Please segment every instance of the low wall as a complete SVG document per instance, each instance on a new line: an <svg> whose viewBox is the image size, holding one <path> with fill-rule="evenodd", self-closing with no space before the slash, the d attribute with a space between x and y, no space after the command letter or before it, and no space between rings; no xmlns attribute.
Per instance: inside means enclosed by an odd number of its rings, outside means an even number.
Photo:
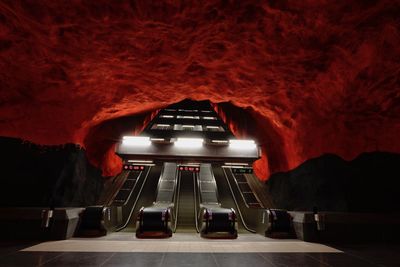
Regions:
<svg viewBox="0 0 400 267"><path fill-rule="evenodd" d="M326 243L327 242L354 242L377 241L397 241L400 237L400 214L376 213L351 213L329 212L318 212L316 217L313 212L289 212L293 218L293 223L297 238L305 241Z"/></svg>
<svg viewBox="0 0 400 267"><path fill-rule="evenodd" d="M0 239L17 240L59 240L71 238L73 236L79 220L79 215L83 208L57 208L53 210L52 216L49 220L46 228L46 223L48 208L0 208Z"/></svg>

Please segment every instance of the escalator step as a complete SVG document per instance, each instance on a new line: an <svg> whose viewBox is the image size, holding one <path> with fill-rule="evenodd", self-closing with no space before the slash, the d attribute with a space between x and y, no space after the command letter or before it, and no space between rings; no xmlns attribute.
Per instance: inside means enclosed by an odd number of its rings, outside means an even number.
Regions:
<svg viewBox="0 0 400 267"><path fill-rule="evenodd" d="M234 174L234 176L237 182L240 183L247 183L247 181L244 175L242 174Z"/></svg>
<svg viewBox="0 0 400 267"><path fill-rule="evenodd" d="M136 179L129 179L131 180L126 180L124 184L123 183L123 188L130 189L132 189L134 186L136 182Z"/></svg>
<svg viewBox="0 0 400 267"><path fill-rule="evenodd" d="M243 193L252 193L252 191L250 187L247 183L238 183L240 190Z"/></svg>
<svg viewBox="0 0 400 267"><path fill-rule="evenodd" d="M254 194L252 193L243 193L243 198L244 196L245 201L247 204L252 203L258 203L258 201Z"/></svg>

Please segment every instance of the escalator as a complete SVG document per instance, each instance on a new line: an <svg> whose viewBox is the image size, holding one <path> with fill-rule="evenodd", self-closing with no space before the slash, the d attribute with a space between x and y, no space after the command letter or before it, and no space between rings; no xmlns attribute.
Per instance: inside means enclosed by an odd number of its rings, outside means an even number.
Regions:
<svg viewBox="0 0 400 267"><path fill-rule="evenodd" d="M161 166L147 166L139 168L133 167L129 170L125 170L114 178L109 186L110 188L104 193L98 206L87 207L84 212L79 227L80 236L93 236L95 232L104 233L111 231L119 231L124 229L131 230L129 226L134 220L136 210L138 205L144 202L151 192L155 188L153 184L157 183L161 168Z"/></svg>
<svg viewBox="0 0 400 267"><path fill-rule="evenodd" d="M179 196L179 200L177 204L177 225L176 232L196 232L196 217L195 212L196 214L195 204L196 206L195 199L196 195L195 194L195 173L187 171L180 171L179 192L178 191Z"/></svg>
<svg viewBox="0 0 400 267"><path fill-rule="evenodd" d="M220 167L215 167L213 168L213 172L217 184L219 200L221 207L226 208L237 208L235 203L234 196L233 196L228 183L225 177L224 170ZM237 223L238 225L238 232L240 233L244 233L248 232L243 224L243 220L242 220L240 215L238 215Z"/></svg>
<svg viewBox="0 0 400 267"><path fill-rule="evenodd" d="M233 173L231 168L225 168L208 164L200 164L199 172L195 172L178 170L178 164L166 162L162 165L147 166L143 171L129 171L124 174L125 180L113 199L108 216L104 215L109 224L113 223L114 227L108 230L134 232L138 233L138 227L145 229L149 226L153 235L158 229L162 229L164 237L171 236L172 232L185 233L191 233L200 232L203 237L215 238L210 232L226 233L217 238L236 238L237 233L256 232L259 222L265 219L260 219L264 210L258 198L252 191L244 175ZM206 226L207 230L203 231Z"/></svg>
<svg viewBox="0 0 400 267"><path fill-rule="evenodd" d="M113 206L121 206L126 205L128 201L132 194L134 188L139 179L139 178L143 176L147 170L142 170L144 171L128 171L126 176L127 176L124 182L115 197L113 198L112 203Z"/></svg>
<svg viewBox="0 0 400 267"><path fill-rule="evenodd" d="M176 163L165 162L158 180L158 183L149 183L149 187L148 190L152 189L153 194L148 195L146 201L142 201L137 207L137 216L131 219L135 221L136 237L141 238L163 238L172 236L172 232L171 225L175 211L175 204L174 202L177 185L177 176L176 171L177 167ZM144 195L141 199L145 199ZM147 190L143 192L146 194Z"/></svg>
<svg viewBox="0 0 400 267"><path fill-rule="evenodd" d="M141 207L151 205L155 199L157 186L160 177L162 166L160 165L151 166L146 179L141 186L141 190L135 195L135 205L132 205L130 210L129 215L124 217L122 221L126 222L122 224L117 228L117 232L122 230L130 232L134 232L136 227L136 222L138 213Z"/></svg>
<svg viewBox="0 0 400 267"><path fill-rule="evenodd" d="M212 171L212 165L208 163L204 164L201 164L198 179L198 188L199 212L198 221L201 226L199 231L201 236L206 238L229 239L233 239L237 238L236 216L236 212L232 205L225 207L221 205L215 177Z"/></svg>

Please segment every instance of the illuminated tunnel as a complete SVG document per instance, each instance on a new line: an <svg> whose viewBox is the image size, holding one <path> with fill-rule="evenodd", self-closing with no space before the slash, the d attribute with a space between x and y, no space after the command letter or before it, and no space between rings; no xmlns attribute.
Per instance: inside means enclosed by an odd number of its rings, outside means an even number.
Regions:
<svg viewBox="0 0 400 267"><path fill-rule="evenodd" d="M209 100L237 137L253 137L262 146L263 158L254 164L259 179L266 180L272 175L290 171L311 160L329 154L334 154L347 161L355 160L361 153L372 152L399 153L400 107L398 59L400 55L399 13L399 3L389 1L340 1L335 3L315 1L207 1L207 2L135 1L79 1L72 3L56 1L13 1L0 3L0 136L19 139L43 147L70 143L82 146L90 163L102 170L103 176L113 176L121 170L121 161L113 153L114 145L123 133L138 133L157 110L187 98L195 100Z"/></svg>

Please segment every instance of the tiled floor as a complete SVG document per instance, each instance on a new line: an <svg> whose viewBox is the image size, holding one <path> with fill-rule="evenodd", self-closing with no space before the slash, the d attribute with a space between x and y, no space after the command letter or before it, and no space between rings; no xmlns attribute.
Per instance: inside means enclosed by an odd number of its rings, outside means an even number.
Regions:
<svg viewBox="0 0 400 267"><path fill-rule="evenodd" d="M377 266L400 267L400 245L371 244L338 246L328 246L303 242L295 240L272 240L256 235L243 235L236 240L206 240L193 235L175 235L172 239L156 240L137 240L131 234L121 233L95 239L74 239L65 241L47 242L35 244L29 243L18 243L4 242L0 243L0 266L130 266L149 266L153 267L162 266L194 266L221 267L248 266L252 267L263 266L281 267L286 266L337 266L362 267Z"/></svg>

